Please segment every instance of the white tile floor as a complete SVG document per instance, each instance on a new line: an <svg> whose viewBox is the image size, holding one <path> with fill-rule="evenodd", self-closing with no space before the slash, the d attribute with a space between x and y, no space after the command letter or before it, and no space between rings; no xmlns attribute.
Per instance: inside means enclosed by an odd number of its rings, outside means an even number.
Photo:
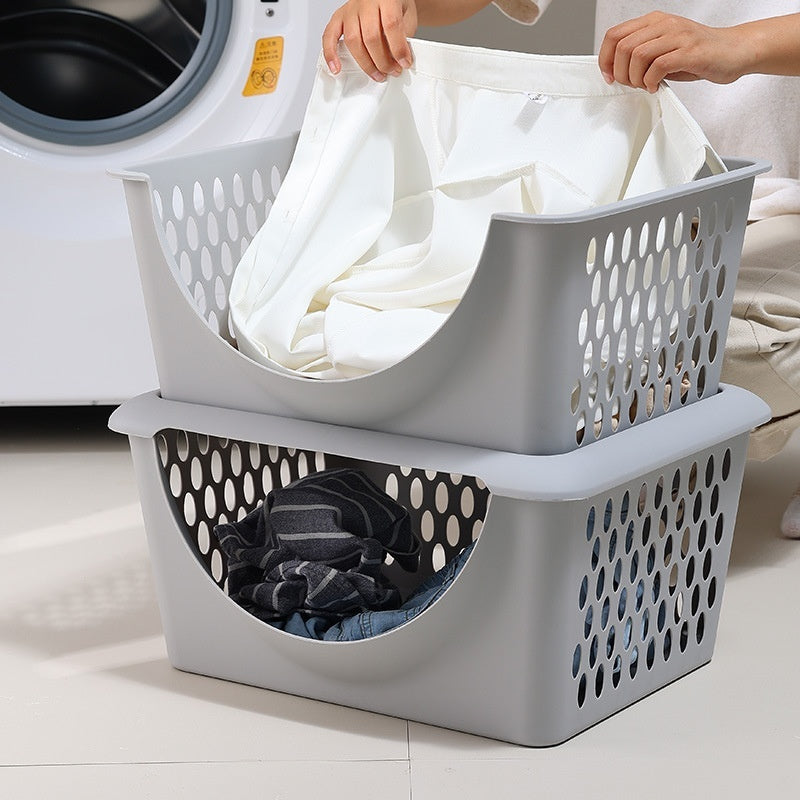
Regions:
<svg viewBox="0 0 800 800"><path fill-rule="evenodd" d="M772 463L748 463L714 659L712 663L560 746L541 750L527 749L418 724L178 672L167 661L151 580L135 483L125 439L104 431L105 409L32 410L0 409L0 798L199 798L250 796L262 798L413 798L417 800L498 796L557 798L750 798L755 791L768 798L800 797L800 542L781 540L777 528L782 506L800 476L800 436Z"/></svg>

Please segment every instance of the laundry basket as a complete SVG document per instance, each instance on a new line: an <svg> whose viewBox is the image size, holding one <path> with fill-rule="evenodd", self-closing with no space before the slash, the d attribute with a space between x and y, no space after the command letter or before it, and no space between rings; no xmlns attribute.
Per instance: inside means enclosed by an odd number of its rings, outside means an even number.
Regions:
<svg viewBox="0 0 800 800"><path fill-rule="evenodd" d="M296 138L292 137L241 144L191 156L152 162L122 173L145 296L162 395L167 398L528 454L550 454L570 451L716 393L754 175L768 168L764 163L729 161L730 172L664 191L578 213L556 216L494 215L480 262L462 301L438 332L408 358L382 371L349 380L321 381L280 372L253 362L235 349L228 325L228 290L236 263L265 218L293 155Z"/></svg>
<svg viewBox="0 0 800 800"><path fill-rule="evenodd" d="M745 390L724 386L719 393L582 448L558 455L532 456L167 400L154 393L130 400L112 415L111 428L129 435L140 492L170 661L181 669L529 745L558 743L709 661L712 656L750 428L768 418L767 405ZM350 642L316 641L294 636L263 623L234 603L225 593L225 562L212 537L214 524L237 519L256 506L269 490L316 470L345 465L359 468L410 510L424 544L417 583L477 538L475 546L457 579L433 605L405 625L373 638ZM413 587L395 564L386 564L387 573L406 591Z"/></svg>

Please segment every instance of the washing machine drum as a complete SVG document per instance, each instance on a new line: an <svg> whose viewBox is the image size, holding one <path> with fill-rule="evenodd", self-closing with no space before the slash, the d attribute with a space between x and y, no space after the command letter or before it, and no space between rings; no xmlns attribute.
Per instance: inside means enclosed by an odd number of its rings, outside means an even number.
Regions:
<svg viewBox="0 0 800 800"><path fill-rule="evenodd" d="M233 0L7 0L0 5L0 121L18 131L43 140L65 144L92 145L121 141L151 130L174 116L201 90L216 66L229 34Z"/></svg>

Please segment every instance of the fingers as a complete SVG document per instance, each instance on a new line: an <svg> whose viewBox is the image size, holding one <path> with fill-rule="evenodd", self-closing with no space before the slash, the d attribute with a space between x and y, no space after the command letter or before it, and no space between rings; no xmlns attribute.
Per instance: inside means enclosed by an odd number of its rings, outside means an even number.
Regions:
<svg viewBox="0 0 800 800"><path fill-rule="evenodd" d="M667 78L674 80L695 80L699 77L687 69L685 59L681 59L677 50L661 55L653 59L641 79L643 87L652 93L656 91L661 81Z"/></svg>
<svg viewBox="0 0 800 800"><path fill-rule="evenodd" d="M672 72L672 65L678 65L680 57L680 49L667 39L663 37L652 41L645 41L637 46L632 50L628 68L628 85L638 88L642 88L652 93L657 91L660 82Z"/></svg>
<svg viewBox="0 0 800 800"><path fill-rule="evenodd" d="M637 88L645 88L642 82L642 77L649 67L652 59L662 54L663 43L661 39L652 39L653 33L648 29L642 29L634 32L622 39L617 45L614 56L613 72L614 78L617 82Z"/></svg>
<svg viewBox="0 0 800 800"><path fill-rule="evenodd" d="M598 54L598 62L602 73L607 82L612 83L615 79L615 64L619 44L627 37L645 29L647 25L643 16L620 24L609 29L605 35Z"/></svg>
<svg viewBox="0 0 800 800"><path fill-rule="evenodd" d="M412 63L412 56L411 49L405 34L404 22L402 13L396 2L380 8L380 18L381 26L389 52L395 63L402 68L409 68Z"/></svg>
<svg viewBox="0 0 800 800"><path fill-rule="evenodd" d="M344 23L344 42L353 57L361 69L374 80L380 82L385 80L385 74L380 71L371 57L363 38L362 28L358 17L347 17Z"/></svg>
<svg viewBox="0 0 800 800"><path fill-rule="evenodd" d="M609 29L603 40L598 57L598 64L605 80L609 83L616 81L621 84L654 92L658 89L658 84L670 71L664 71L666 65L676 62L674 57L666 58L680 47L680 35L676 28L676 18L657 12L650 14L631 20Z"/></svg>
<svg viewBox="0 0 800 800"><path fill-rule="evenodd" d="M384 32L383 22L380 4L370 3L359 18L362 40L370 58L380 74L380 81L388 74L399 75L402 68L393 56ZM375 80L379 80L377 76L371 75ZM396 5L392 3L386 5Z"/></svg>
<svg viewBox="0 0 800 800"><path fill-rule="evenodd" d="M387 75L399 75L403 69L411 66L413 58L410 46L407 40L407 27L416 28L416 13L414 5L398 0L349 0L334 13L323 34L323 53L329 68L334 75L341 71L341 63L337 52L339 39L343 37L346 46L361 69L378 83L384 81Z"/></svg>
<svg viewBox="0 0 800 800"><path fill-rule="evenodd" d="M340 7L332 16L323 33L322 40L323 52L325 60L332 74L337 75L341 69L341 64L338 55L338 43L344 31L342 15L342 10Z"/></svg>

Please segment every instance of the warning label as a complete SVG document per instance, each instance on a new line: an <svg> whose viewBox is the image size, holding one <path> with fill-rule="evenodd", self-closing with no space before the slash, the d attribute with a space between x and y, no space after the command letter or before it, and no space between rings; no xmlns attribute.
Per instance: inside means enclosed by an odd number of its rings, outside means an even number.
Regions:
<svg viewBox="0 0 800 800"><path fill-rule="evenodd" d="M251 96L270 93L276 90L282 62L284 37L272 37L256 40L252 63L247 82L242 92L243 96Z"/></svg>

